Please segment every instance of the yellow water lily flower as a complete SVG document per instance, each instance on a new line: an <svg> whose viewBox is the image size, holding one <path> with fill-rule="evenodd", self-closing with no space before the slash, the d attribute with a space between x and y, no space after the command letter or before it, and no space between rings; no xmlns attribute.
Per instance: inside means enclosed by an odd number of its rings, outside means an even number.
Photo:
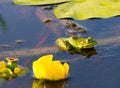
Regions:
<svg viewBox="0 0 120 88"><path fill-rule="evenodd" d="M68 63L63 63L63 64L58 60L52 61L53 57L53 56L51 53L50 55L46 55L39 58L37 59L39 60L35 60L32 65L34 66L32 66L33 72L35 77L39 79L43 79L50 80L54 81L64 79L68 77L69 67Z"/></svg>
<svg viewBox="0 0 120 88"><path fill-rule="evenodd" d="M5 62L4 61L0 61L0 73L4 72L5 70L6 72L6 67L7 67Z"/></svg>

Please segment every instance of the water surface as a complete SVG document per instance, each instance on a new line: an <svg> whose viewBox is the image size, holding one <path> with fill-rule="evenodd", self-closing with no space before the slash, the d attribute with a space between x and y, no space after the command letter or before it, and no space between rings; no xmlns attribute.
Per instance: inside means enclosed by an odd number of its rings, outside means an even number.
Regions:
<svg viewBox="0 0 120 88"><path fill-rule="evenodd" d="M11 0L6 1L2 0L1 2L0 0L0 45L8 45L11 47L1 47L0 50L0 55L1 59L5 59L6 56L19 57L20 61L18 63L29 68L29 73L23 77L16 78L11 80L4 80L0 81L0 88L37 88L35 84L42 88L45 86L48 88L102 88L119 88L120 86L120 54L119 56L120 51L119 46L120 48L119 36L120 38L120 17L114 17L107 19L92 19L80 21L74 21L83 26L87 29L87 33L80 33L80 35L78 36L85 37L92 36L94 39L103 41L102 40L102 39L106 40L111 39L113 39L108 42L103 42L99 44L95 47L97 54L93 55L92 55L88 58L85 56L78 54L71 55L68 53L63 52L59 51L52 51L55 49L46 50L42 51L38 54L32 55L27 52L28 56L20 55L15 56L14 54L11 55L7 54L3 54L1 53L10 51L9 52L22 50L27 49L28 51L32 49L38 48L42 49L48 47L55 46L55 40L60 37L66 37L71 35L66 35L65 30L66 30L64 26L62 28L61 26L57 19L51 14L50 16L45 14L53 12L51 11L45 11L41 9L45 6L34 6L36 7L30 6L22 6L14 5ZM54 54L54 58L57 59L63 60L67 60L70 65L70 78L67 80L60 81L56 82L44 82L44 86L43 84L39 85L39 80L37 80L33 79L32 69L31 66L32 66L32 62L41 56L46 54L50 54L50 53ZM55 22L51 23L45 23L44 24L43 19L48 17L52 17ZM16 44L15 40L24 40L24 42L20 44ZM115 39L118 38L117 42Z"/></svg>

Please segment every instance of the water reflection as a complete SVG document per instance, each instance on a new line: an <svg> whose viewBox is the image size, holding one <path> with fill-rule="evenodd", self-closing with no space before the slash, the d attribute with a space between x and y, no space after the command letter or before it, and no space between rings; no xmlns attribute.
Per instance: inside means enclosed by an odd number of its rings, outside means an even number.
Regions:
<svg viewBox="0 0 120 88"><path fill-rule="evenodd" d="M64 88L66 84L67 85L68 85L67 82L67 80L54 81L50 81L42 80L35 79L32 84L32 88Z"/></svg>
<svg viewBox="0 0 120 88"><path fill-rule="evenodd" d="M2 17L1 13L0 16L0 26L5 33L7 31L7 27L6 23Z"/></svg>
<svg viewBox="0 0 120 88"><path fill-rule="evenodd" d="M97 52L95 48L83 49L73 49L68 51L64 51L60 48L59 47L60 51L65 52L67 52L72 55L75 54L79 54L86 57L86 58L90 58L92 56L97 54Z"/></svg>
<svg viewBox="0 0 120 88"><path fill-rule="evenodd" d="M96 49L92 48L88 49L83 49L77 50L69 51L70 54L79 54L84 56L88 58L90 58L92 56L97 54L97 53Z"/></svg>
<svg viewBox="0 0 120 88"><path fill-rule="evenodd" d="M47 26L52 32L56 34L56 36L60 37L61 36L60 30L58 30L59 28L58 24L56 24L56 22L53 22L53 21L48 23L44 23L44 20L48 19L48 18L51 18L53 20L54 19L54 21L57 19L52 15L52 11L46 11L41 8L37 8L35 13L36 15L40 19L40 21L42 21L43 23L45 24L45 26ZM52 18L51 17L52 17ZM58 20L57 21L58 21Z"/></svg>

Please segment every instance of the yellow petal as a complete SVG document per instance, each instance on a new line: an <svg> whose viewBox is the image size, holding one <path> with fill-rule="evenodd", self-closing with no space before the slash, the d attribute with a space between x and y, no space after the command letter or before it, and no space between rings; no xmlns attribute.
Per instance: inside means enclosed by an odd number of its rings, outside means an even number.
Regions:
<svg viewBox="0 0 120 88"><path fill-rule="evenodd" d="M60 61L53 61L53 62L49 64L46 66L45 66L44 70L46 73L46 79L51 80L57 80L64 79L65 75L64 77L64 69Z"/></svg>
<svg viewBox="0 0 120 88"><path fill-rule="evenodd" d="M41 57L37 60L33 62L33 72L36 78L43 79L52 80L52 81L64 79L68 76L69 66L67 63L64 63L64 66L59 60L53 61L52 62L53 55L49 54L51 55L46 55Z"/></svg>
<svg viewBox="0 0 120 88"><path fill-rule="evenodd" d="M65 72L65 76L67 79L69 70L69 65L66 63L64 63L63 67Z"/></svg>
<svg viewBox="0 0 120 88"><path fill-rule="evenodd" d="M33 72L35 77L39 79L45 79L46 78L46 74L43 69L40 63L37 61L37 60L33 62L33 67L32 65Z"/></svg>
<svg viewBox="0 0 120 88"><path fill-rule="evenodd" d="M32 66L33 72L35 77L41 79L45 79L46 78L46 74L44 70L44 65L45 65L50 62L52 62L53 55L51 53L50 55L46 55L39 58L37 58L39 59L33 62L33 68Z"/></svg>
<svg viewBox="0 0 120 88"><path fill-rule="evenodd" d="M6 63L4 61L0 61L0 73L1 73L5 71L6 71Z"/></svg>
<svg viewBox="0 0 120 88"><path fill-rule="evenodd" d="M39 58L38 59L39 63L44 63L42 64L46 63L44 64L51 62L53 57L53 55L51 54L47 55L45 55Z"/></svg>

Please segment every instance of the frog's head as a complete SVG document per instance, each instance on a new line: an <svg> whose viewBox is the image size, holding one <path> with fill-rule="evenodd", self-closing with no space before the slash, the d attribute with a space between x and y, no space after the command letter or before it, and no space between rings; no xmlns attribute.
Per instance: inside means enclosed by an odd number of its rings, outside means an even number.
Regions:
<svg viewBox="0 0 120 88"><path fill-rule="evenodd" d="M85 38L83 43L82 46L83 49L92 48L98 43L91 37L87 37L89 38Z"/></svg>

